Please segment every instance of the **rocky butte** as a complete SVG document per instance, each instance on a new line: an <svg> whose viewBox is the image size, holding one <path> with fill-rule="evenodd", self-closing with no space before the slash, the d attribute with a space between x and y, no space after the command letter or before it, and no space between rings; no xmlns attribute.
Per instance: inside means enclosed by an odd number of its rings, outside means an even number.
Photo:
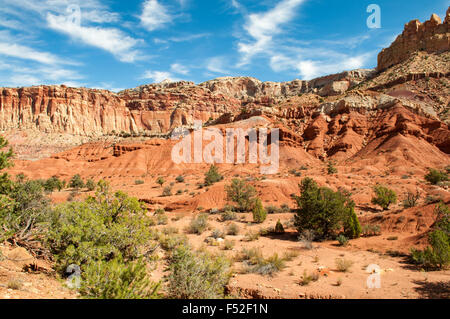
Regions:
<svg viewBox="0 0 450 319"><path fill-rule="evenodd" d="M404 61L409 57L411 53L418 51L424 51L428 53L432 53L448 51L450 47L450 7L446 13L445 19L443 23L440 17L435 14L433 14L429 20L423 23L418 20L413 20L406 24L403 33L397 37L390 47L382 50L378 57L378 65L377 70L382 71L394 65Z"/></svg>

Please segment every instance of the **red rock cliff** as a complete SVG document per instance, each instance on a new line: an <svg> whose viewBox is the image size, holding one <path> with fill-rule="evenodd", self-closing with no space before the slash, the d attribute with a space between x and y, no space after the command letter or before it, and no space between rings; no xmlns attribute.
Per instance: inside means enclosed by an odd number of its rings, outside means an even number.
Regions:
<svg viewBox="0 0 450 319"><path fill-rule="evenodd" d="M391 66L402 62L408 59L411 53L418 51L425 51L429 53L448 51L450 48L450 6L447 12L443 24L439 16L433 14L429 20L423 23L418 20L413 20L406 24L403 33L392 43L390 47L382 50L378 56L378 71L383 71Z"/></svg>

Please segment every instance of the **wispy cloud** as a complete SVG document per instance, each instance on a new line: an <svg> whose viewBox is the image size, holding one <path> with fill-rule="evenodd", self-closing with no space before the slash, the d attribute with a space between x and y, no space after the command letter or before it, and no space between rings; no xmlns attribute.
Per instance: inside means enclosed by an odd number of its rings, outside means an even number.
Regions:
<svg viewBox="0 0 450 319"><path fill-rule="evenodd" d="M282 0L275 7L267 11L258 13L248 13L244 15L245 22L243 28L246 36L239 35L238 50L240 58L236 68L241 68L252 63L253 58L258 55L268 59L271 69L278 73L282 72L291 74L307 80L320 76L363 67L375 52L357 52L363 42L371 38L370 33L349 37L342 36L338 39L330 38L311 39L307 41L284 34L284 30L291 25L300 7L307 0ZM242 5L236 1L232 1L232 6L242 11Z"/></svg>
<svg viewBox="0 0 450 319"><path fill-rule="evenodd" d="M175 63L171 65L171 70L173 73L185 75L189 74L189 69L185 66L178 63Z"/></svg>
<svg viewBox="0 0 450 319"><path fill-rule="evenodd" d="M36 65L32 68L29 63L25 66L17 61L10 60L5 63L0 64L0 69L7 72L0 72L0 82L5 86L24 86L48 84L66 84L72 86L81 86L82 84L77 81L84 78L76 71L55 65Z"/></svg>
<svg viewBox="0 0 450 319"><path fill-rule="evenodd" d="M268 49L273 43L273 37L282 32L281 26L291 21L295 17L296 9L306 0L283 0L270 10L262 13L255 13L249 14L245 17L246 21L244 27L245 30L252 40L250 41L245 41L241 40L238 44L238 50L242 56L238 66L242 66L248 64L254 56ZM235 2L234 5L237 6L239 2Z"/></svg>
<svg viewBox="0 0 450 319"><path fill-rule="evenodd" d="M179 81L180 79L175 78L172 74L172 73L165 71L154 71L148 70L150 71L146 71L142 77L142 79L149 79L155 82L155 83L159 83L166 80L173 81Z"/></svg>
<svg viewBox="0 0 450 319"><path fill-rule="evenodd" d="M311 50L305 49L303 53L297 56L289 57L281 54L272 56L270 60L270 65L273 71L278 72L292 71L293 70L302 78L300 79L309 80L324 75L336 73L346 70L351 70L363 67L365 64L374 53L365 53L357 55L351 55L337 52L330 50L316 48Z"/></svg>
<svg viewBox="0 0 450 319"><path fill-rule="evenodd" d="M136 48L143 40L133 38L120 29L104 26L104 24L116 23L120 21L120 15L112 11L99 0L45 0L41 1L27 0L2 0L7 7L5 12L15 17L20 24L30 26L29 20L35 21L37 17L41 17L38 23L32 23L34 28L48 28L67 35L73 39L85 44L96 47L111 53L122 62L133 62L139 58L139 52ZM17 26L16 20L11 20L8 27L12 29Z"/></svg>
<svg viewBox="0 0 450 319"><path fill-rule="evenodd" d="M195 34L188 34L176 36L169 37L165 39L158 38L154 38L153 41L156 44L167 44L170 42L180 43L183 42L189 42L200 39L208 37L212 34L209 33L199 33Z"/></svg>
<svg viewBox="0 0 450 319"><path fill-rule="evenodd" d="M153 31L161 28L172 21L172 17L169 13L167 8L156 0L146 0L143 5L143 9L140 18L141 24L145 29L149 31Z"/></svg>
<svg viewBox="0 0 450 319"><path fill-rule="evenodd" d="M206 69L211 72L216 73L226 74L229 73L229 70L227 70L226 65L228 64L225 58L226 57L213 57L207 60Z"/></svg>
<svg viewBox="0 0 450 319"><path fill-rule="evenodd" d="M0 55L3 55L16 58L27 60L31 60L45 64L51 65L58 64L73 64L73 62L67 61L64 60L51 53L47 52L42 52L29 47L18 44L12 43L5 43L0 41Z"/></svg>
<svg viewBox="0 0 450 319"><path fill-rule="evenodd" d="M140 52L134 48L142 41L131 37L127 35L121 30L114 28L104 28L79 25L62 15L58 16L48 13L47 18L48 26L57 31L68 35L72 38L80 41L86 44L102 49L111 53L123 62L135 62L139 57Z"/></svg>

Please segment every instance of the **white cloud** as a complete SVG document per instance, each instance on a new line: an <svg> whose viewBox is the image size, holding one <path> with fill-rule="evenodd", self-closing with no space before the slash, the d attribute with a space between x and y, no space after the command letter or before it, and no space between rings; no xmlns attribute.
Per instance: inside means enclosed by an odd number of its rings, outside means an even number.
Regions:
<svg viewBox="0 0 450 319"><path fill-rule="evenodd" d="M41 84L41 79L32 75L28 74L13 74L12 76L8 77L6 86L13 87L32 86Z"/></svg>
<svg viewBox="0 0 450 319"><path fill-rule="evenodd" d="M179 81L179 79L173 77L173 76L170 72L162 71L146 71L142 77L144 79L150 79L154 81L155 83L159 83L163 81L168 80L174 82Z"/></svg>
<svg viewBox="0 0 450 319"><path fill-rule="evenodd" d="M288 57L283 55L277 55L272 57L270 63L271 68L276 72L295 70L302 80L309 80L321 76L341 72L345 70L351 70L363 67L367 60L371 57L371 53L362 54L353 56L339 53L328 50L321 52L317 49L311 51L311 55L305 56ZM309 51L306 48L305 51Z"/></svg>
<svg viewBox="0 0 450 319"><path fill-rule="evenodd" d="M25 86L49 84L61 84L70 83L70 86L81 86L81 84L75 81L83 78L78 72L73 70L62 68L56 65L30 66L30 63L24 66L16 61L10 60L0 64L0 69L7 72L0 72L0 80L3 85L15 87L18 86Z"/></svg>
<svg viewBox="0 0 450 319"><path fill-rule="evenodd" d="M171 65L171 71L175 73L185 75L189 74L189 69L187 67L177 63L175 63Z"/></svg>
<svg viewBox="0 0 450 319"><path fill-rule="evenodd" d="M21 11L16 11L16 16L23 16L24 12L29 11L34 11L45 17L49 11L58 14L69 15L73 12L69 9L74 5L79 7L81 11L81 17L84 23L88 22L103 23L117 22L119 19L119 14L112 12L100 1L96 0L43 0L39 1L31 0L2 0L5 5L9 5L11 7L17 7L21 9ZM9 13L14 12L10 8Z"/></svg>
<svg viewBox="0 0 450 319"><path fill-rule="evenodd" d="M134 48L143 40L135 39L127 35L119 29L111 28L89 27L81 26L62 15L58 16L48 13L47 18L48 26L56 31L67 34L74 39L81 41L89 45L102 49L111 53L123 62L134 62L139 58L140 52Z"/></svg>
<svg viewBox="0 0 450 319"><path fill-rule="evenodd" d="M238 50L241 54L241 60L237 66L242 66L248 64L254 56L267 50L272 45L273 37L281 32L281 26L291 21L295 16L296 8L306 0L283 0L276 5L273 9L263 13L253 13L246 16L246 22L244 26L244 29L253 40L249 42L244 42L241 40L238 44ZM236 1L233 5L239 5Z"/></svg>
<svg viewBox="0 0 450 319"><path fill-rule="evenodd" d="M57 64L72 64L68 61L64 61L55 55L47 52L41 52L29 47L13 43L8 43L0 42L0 54L5 55L11 57L23 59L27 60L31 60L45 64L50 64L48 65Z"/></svg>
<svg viewBox="0 0 450 319"><path fill-rule="evenodd" d="M146 30L151 31L161 28L172 21L172 18L168 11L166 7L162 5L156 0L146 0L143 5L143 10L141 16L140 15L141 24Z"/></svg>
<svg viewBox="0 0 450 319"><path fill-rule="evenodd" d="M208 60L206 66L207 70L208 70L214 73L219 73L224 74L229 73L225 66L226 62L224 57L213 57Z"/></svg>
<svg viewBox="0 0 450 319"><path fill-rule="evenodd" d="M93 88L98 89L106 90L117 93L124 90L124 88L119 87L115 87L113 84L105 82L101 82L98 86L93 86Z"/></svg>

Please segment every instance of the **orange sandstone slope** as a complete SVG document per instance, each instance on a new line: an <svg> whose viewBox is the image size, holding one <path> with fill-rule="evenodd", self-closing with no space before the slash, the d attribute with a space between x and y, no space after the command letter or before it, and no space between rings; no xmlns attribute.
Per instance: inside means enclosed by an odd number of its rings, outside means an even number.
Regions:
<svg viewBox="0 0 450 319"><path fill-rule="evenodd" d="M221 78L196 85L190 82L163 83L146 85L117 93L101 90L79 89L62 86L45 86L16 89L0 89L0 127L13 145L18 155L12 174L23 172L31 177L46 178L55 175L67 178L78 172L86 177L132 180L158 174L182 174L202 175L209 165L203 164L176 164L171 161L171 150L174 142L167 138L173 130L180 127L192 129L195 119L203 120L208 126L223 129L230 127L276 127L281 129L280 173L306 165L319 177L323 175L324 161L331 159L338 162L344 171L382 172L387 170L424 172L428 166L442 168L450 164L450 133L448 117L450 108L450 91L449 10L443 23L434 15L426 23L407 24L402 36L398 37L391 46L380 53L378 70L357 70L306 81L296 80L282 83L264 82L249 77ZM222 165L225 175L230 176L259 175L258 165ZM280 198L289 200L289 194L283 193ZM152 197L142 191L142 197ZM280 183L274 182L277 187L285 187ZM293 188L287 185L286 193Z"/></svg>

